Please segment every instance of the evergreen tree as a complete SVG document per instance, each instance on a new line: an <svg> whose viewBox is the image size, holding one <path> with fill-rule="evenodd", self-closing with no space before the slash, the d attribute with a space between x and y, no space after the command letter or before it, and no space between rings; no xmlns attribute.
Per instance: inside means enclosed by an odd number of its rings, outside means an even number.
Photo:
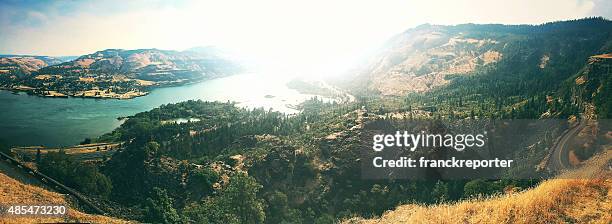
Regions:
<svg viewBox="0 0 612 224"><path fill-rule="evenodd" d="M433 190L432 191L432 196L434 199L436 203L445 202L443 201L448 201L449 197L449 192L448 185L444 182L440 180L438 180L434 186Z"/></svg>
<svg viewBox="0 0 612 224"><path fill-rule="evenodd" d="M156 223L173 224L182 222L177 212L173 206L173 199L168 196L166 190L154 187L149 198L147 198L147 205L146 209L147 211L146 218L147 222Z"/></svg>

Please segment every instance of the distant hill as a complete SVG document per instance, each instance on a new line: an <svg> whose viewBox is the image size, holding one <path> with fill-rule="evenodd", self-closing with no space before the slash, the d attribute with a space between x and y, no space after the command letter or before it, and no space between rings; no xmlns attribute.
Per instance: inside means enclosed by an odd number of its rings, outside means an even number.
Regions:
<svg viewBox="0 0 612 224"><path fill-rule="evenodd" d="M153 49L140 49L134 50L112 49L108 49L90 54L81 56L71 61L51 66L41 69L39 73L44 74L79 75L125 75L131 78L137 78L152 81L164 81L186 79L196 79L206 77L210 78L226 75L224 74L235 72L237 66L228 60L219 57L212 52L204 51L176 51Z"/></svg>
<svg viewBox="0 0 612 224"><path fill-rule="evenodd" d="M242 69L237 63L223 56L220 50L212 47L196 48L185 51L177 51L153 49L138 49L134 50L114 49L108 49L77 57L66 56L61 59L71 59L65 62L60 59L43 56L12 56L0 57L0 87L17 91L27 91L32 94L51 97L67 97L71 96L80 97L107 98L127 99L146 95L151 87L160 86L177 85L236 74Z"/></svg>
<svg viewBox="0 0 612 224"><path fill-rule="evenodd" d="M29 55L18 55L6 54L4 55L0 55L0 58L31 58L38 59L43 61L49 65L53 65L68 61L73 59L77 57L71 56L49 56Z"/></svg>
<svg viewBox="0 0 612 224"><path fill-rule="evenodd" d="M406 31L390 39L377 55L373 57L363 66L350 73L355 75L337 83L348 88L364 92L398 96L416 92L426 92L438 87L448 85L453 77L480 74L486 75L503 71L504 75L519 79L536 79L553 88L580 70L588 56L605 53L609 53L612 48L612 22L602 18L587 18L573 21L554 22L538 25L465 24L453 26L446 26L425 24Z"/></svg>
<svg viewBox="0 0 612 224"><path fill-rule="evenodd" d="M17 55L0 55L0 74L4 74L13 75L20 77L31 74L33 72L35 72L42 68L47 66L54 65L64 62L63 60L57 58L46 56L39 56Z"/></svg>

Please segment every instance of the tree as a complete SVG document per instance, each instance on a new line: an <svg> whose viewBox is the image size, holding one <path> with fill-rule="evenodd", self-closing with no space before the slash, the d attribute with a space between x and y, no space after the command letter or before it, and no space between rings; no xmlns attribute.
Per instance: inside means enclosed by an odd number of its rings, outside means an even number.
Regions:
<svg viewBox="0 0 612 224"><path fill-rule="evenodd" d="M146 218L147 222L158 223L167 223L172 224L177 223L181 223L181 219L177 212L172 205L173 199L168 196L166 190L154 187L149 198L147 198L147 207L146 205L147 212L147 216Z"/></svg>
<svg viewBox="0 0 612 224"><path fill-rule="evenodd" d="M261 199L257 198L257 193L262 187L254 178L242 173L238 173L231 177L228 186L218 195L206 198L202 204L191 204L185 209L184 213L190 220L190 222L201 223L222 223L226 224L243 223L263 223L265 219L265 202ZM276 199L283 201L282 196Z"/></svg>
<svg viewBox="0 0 612 224"><path fill-rule="evenodd" d="M40 163L42 158L41 157L41 152L40 148L38 148L36 154L36 163L38 164Z"/></svg>
<svg viewBox="0 0 612 224"><path fill-rule="evenodd" d="M97 166L90 164L81 164L73 158L68 155L62 150L58 152L50 152L45 154L38 164L39 171L61 182L66 185L86 194L106 197L111 194L112 186L110 179L98 170Z"/></svg>
<svg viewBox="0 0 612 224"><path fill-rule="evenodd" d="M68 178L72 178L76 184L77 182L78 189L85 193L90 194L94 194L105 198L109 196L112 189L112 185L110 179L98 171L98 169L95 165L89 164L84 164L74 171L74 176ZM76 163L75 166L79 166Z"/></svg>
<svg viewBox="0 0 612 224"><path fill-rule="evenodd" d="M262 187L254 178L242 173L238 173L230 178L230 182L226 189L223 191L220 202L221 202L223 206L228 206L226 211L234 214L238 217L241 223L263 223L265 218L264 205L263 200L259 199L256 194Z"/></svg>
<svg viewBox="0 0 612 224"><path fill-rule="evenodd" d="M142 203L146 197L146 193L154 186L147 185L147 177L146 162L150 161L151 155L157 153L159 146L159 144L155 142L149 142L140 144L137 142L132 142L125 147L122 151L115 153L106 164L104 171L104 173L110 177L113 183L113 187L116 191L113 195L115 200L128 203L129 202L138 202Z"/></svg>
<svg viewBox="0 0 612 224"><path fill-rule="evenodd" d="M267 221L271 223L279 223L284 219L284 215L287 214L288 205L288 201L287 196L283 193L279 191L275 191L269 194L268 194L266 198L267 202L268 205L266 214L268 214L268 219Z"/></svg>
<svg viewBox="0 0 612 224"><path fill-rule="evenodd" d="M464 197L470 197L479 195L483 195L490 194L491 192L491 187L489 183L484 180L480 179L476 179L469 182L465 184L464 189Z"/></svg>
<svg viewBox="0 0 612 224"><path fill-rule="evenodd" d="M235 224L241 224L237 216L233 214L229 213L225 211L225 207L219 204L219 197L209 197L200 204L196 204L196 203L188 205L183 211L183 215L187 218L189 223L201 223L205 224L212 223Z"/></svg>
<svg viewBox="0 0 612 224"><path fill-rule="evenodd" d="M332 215L328 214L322 214L322 215L315 219L314 222L316 224L332 224L336 222L334 217Z"/></svg>
<svg viewBox="0 0 612 224"><path fill-rule="evenodd" d="M434 187L432 191L432 196L437 203L443 202L448 200L449 198L449 196L448 185L444 182L440 180L438 180Z"/></svg>
<svg viewBox="0 0 612 224"><path fill-rule="evenodd" d="M298 210L290 209L288 202L287 195L280 191L275 191L267 195L266 200L268 205L266 215L267 213L266 221L269 223L302 223L300 211Z"/></svg>
<svg viewBox="0 0 612 224"><path fill-rule="evenodd" d="M189 178L187 185L187 190L191 198L195 200L199 200L204 197L212 193L213 191L213 184L219 180L219 174L209 168L200 170L196 170Z"/></svg>

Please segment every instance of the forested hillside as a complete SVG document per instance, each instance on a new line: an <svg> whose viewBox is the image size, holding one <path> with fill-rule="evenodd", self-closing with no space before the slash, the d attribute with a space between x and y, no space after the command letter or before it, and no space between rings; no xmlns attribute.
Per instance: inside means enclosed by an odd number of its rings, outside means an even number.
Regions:
<svg viewBox="0 0 612 224"><path fill-rule="evenodd" d="M396 96L391 98L404 102L403 110L423 108L429 111L436 111L441 117L474 117L513 118L565 117L576 115L584 109L584 102L591 102L590 96L578 106L575 96L571 101L570 84L574 84L580 73L590 73L593 78L584 94L592 94L600 106L597 110L607 110L604 100L597 101L598 97L603 99L608 93L605 88L599 89L610 76L606 69L610 60L600 57L596 61L591 56L609 53L612 49L612 22L602 18L590 18L578 20L548 23L540 25L483 25L469 24L453 26L423 25L396 36L368 66L357 70L357 76L344 80L337 80L339 85L344 85L362 98L377 99L379 94ZM496 52L495 60L484 62L481 57L488 52ZM428 84L415 89L419 84L414 84L426 79ZM393 95L384 91L394 91ZM389 83L389 85L378 85L382 83Z"/></svg>
<svg viewBox="0 0 612 224"><path fill-rule="evenodd" d="M612 47L611 39L612 22L602 18L588 18L578 20L548 23L540 25L509 25L493 24L489 25L467 24L452 26L422 25L400 34L390 40L377 56L370 59L368 63L347 75L346 79L337 80L337 83L357 92L376 93L399 96L411 93L427 92L442 86L453 84L459 88L471 88L473 92L495 98L507 98L521 95L532 96L556 90L561 82L577 73L585 64L586 59L590 56L609 52ZM454 94L462 97L467 94Z"/></svg>
<svg viewBox="0 0 612 224"><path fill-rule="evenodd" d="M363 145L359 138L363 123L370 119L382 119L387 115L366 112L378 107L374 102L342 105L312 100L304 104L302 113L292 116L259 109L251 110L237 108L230 103L216 103L193 101L163 106L148 112L137 114L112 133L101 137L101 141L123 141L126 146L101 165L97 175L102 179L93 182L110 180L112 187L110 194L98 194L94 191L74 186L96 196L116 201L134 210L130 218L144 221L173 223L178 221L213 222L217 220L234 223L255 223L259 222L276 223L283 221L295 223L330 223L338 219L357 215L366 217L376 215L399 204L410 202L435 203L444 200L458 200L476 194L491 194L502 191L508 186L519 188L533 186L538 180L504 180L489 182L484 181L452 180L448 181L428 180L419 181L363 180L360 173L359 150ZM49 166L47 172L56 174L56 178L69 181L74 175L62 175ZM177 124L169 122L177 118L196 118L200 121ZM64 161L51 153L41 161L52 160Z"/></svg>

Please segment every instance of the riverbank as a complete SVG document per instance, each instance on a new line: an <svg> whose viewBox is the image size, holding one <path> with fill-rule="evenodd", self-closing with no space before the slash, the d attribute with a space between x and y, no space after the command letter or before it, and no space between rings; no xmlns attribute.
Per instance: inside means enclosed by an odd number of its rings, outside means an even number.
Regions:
<svg viewBox="0 0 612 224"><path fill-rule="evenodd" d="M297 79L293 79L286 84L288 88L293 89L297 91L302 94L307 94L321 96L336 99L340 103L349 103L355 101L355 97L347 92L320 80L311 80Z"/></svg>
<svg viewBox="0 0 612 224"><path fill-rule="evenodd" d="M21 85L11 86L0 86L0 90L5 90L13 92L13 93L24 92L28 94L41 97L62 98L66 98L70 97L81 98L108 99L118 99L122 100L131 99L148 95L152 90L162 88L187 86L226 77L230 77L234 75L227 75L219 77L213 77L189 80L185 79L170 81L148 81L136 79L132 79L139 85L132 87L130 91L119 93L113 92L112 88L104 89L100 89L98 86L91 89L71 91L64 91L49 89ZM82 78L78 78L82 81L87 79Z"/></svg>
<svg viewBox="0 0 612 224"><path fill-rule="evenodd" d="M94 138L110 132L123 123L126 119L116 119L120 117L128 117L143 111L147 111L165 104L193 100L215 101L224 102L231 101L244 108L264 108L289 114L298 113L300 108L295 106L315 96L302 94L285 86L286 80L270 79L264 74L245 73L196 83L170 87L152 88L146 96L138 97L128 100L107 100L100 98L66 97L43 97L25 94L21 91L18 95L13 90L0 91L0 133L0 143L10 147L40 145L44 145L48 147L67 147L77 144L87 138ZM268 99L266 95L276 96Z"/></svg>
<svg viewBox="0 0 612 224"><path fill-rule="evenodd" d="M70 97L85 98L108 99L132 99L137 97L146 96L150 92L138 90L134 90L123 93L116 93L109 90L104 90L94 89L90 90L78 91L73 93L54 90L47 90L35 88L27 86L17 86L15 87L0 87L0 90L4 90L11 91L15 93L20 92L24 92L28 94L42 97L57 98L66 98Z"/></svg>

